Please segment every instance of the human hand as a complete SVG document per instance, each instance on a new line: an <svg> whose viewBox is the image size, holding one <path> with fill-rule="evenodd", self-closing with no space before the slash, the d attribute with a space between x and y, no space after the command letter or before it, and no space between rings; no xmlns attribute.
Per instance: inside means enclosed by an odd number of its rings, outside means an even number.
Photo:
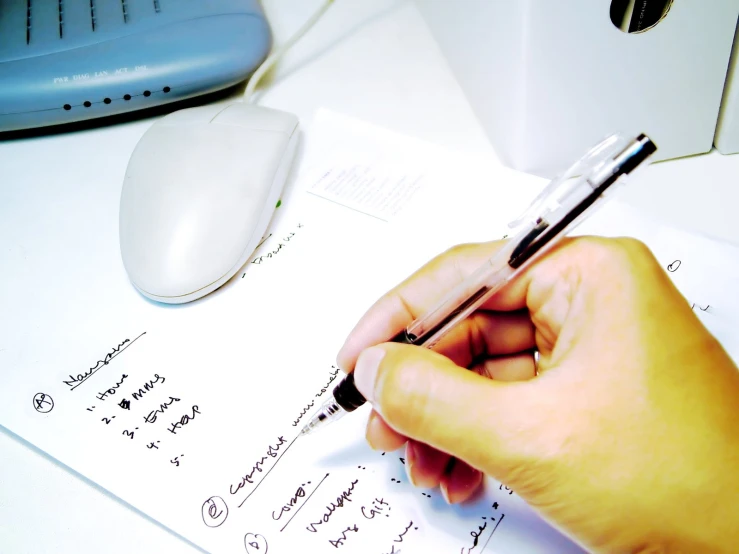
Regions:
<svg viewBox="0 0 739 554"><path fill-rule="evenodd" d="M578 238L564 241L440 341L434 350L386 342L493 254L501 243L459 246L436 258L376 302L352 330L338 356L340 366L355 373L356 386L374 406L367 427L367 439L374 448L391 451L406 443L406 467L414 485L440 488L450 503L466 500L481 485L483 472L507 485L543 515L589 549L614 552L671 551L731 551L739 538L739 424L739 373L730 358L703 326L645 246L630 239ZM540 351L537 376L531 352Z"/></svg>

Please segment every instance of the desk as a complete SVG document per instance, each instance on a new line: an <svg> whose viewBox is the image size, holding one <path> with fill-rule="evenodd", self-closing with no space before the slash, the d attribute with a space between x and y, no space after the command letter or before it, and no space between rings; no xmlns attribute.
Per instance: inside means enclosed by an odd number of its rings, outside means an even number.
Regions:
<svg viewBox="0 0 739 554"><path fill-rule="evenodd" d="M310 140L310 121L319 105L452 149L497 159L417 10L410 0L339 0L308 36L289 53L260 97L260 103L298 114L306 140ZM102 490L72 474L8 433L0 433L0 545L3 552L66 552L78 554L140 552L190 553L199 551L143 516L114 500ZM35 183L50 179L72 191L81 180L94 181L102 187L120 187L129 155L138 139L154 120L149 118L62 135L52 135L0 143L0 187L12 183L13 194L33 194ZM739 190L733 177L739 173L739 157L712 153L653 165L649 177L639 181L639 187L625 189L622 199L658 219L739 244L739 228L735 223L734 206L739 205ZM292 33L312 12L318 3L301 0L265 0L264 4L278 43ZM79 210L82 218L88 214L91 206L72 202L56 209Z"/></svg>

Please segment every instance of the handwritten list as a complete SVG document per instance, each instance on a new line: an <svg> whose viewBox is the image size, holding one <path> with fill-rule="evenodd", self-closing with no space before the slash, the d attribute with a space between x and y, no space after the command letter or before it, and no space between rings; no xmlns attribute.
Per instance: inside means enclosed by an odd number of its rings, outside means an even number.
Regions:
<svg viewBox="0 0 739 554"><path fill-rule="evenodd" d="M543 184L537 180L508 171L505 185L480 193L481 167L463 165L425 145L324 112L315 121L303 166L255 255L229 283L203 300L180 306L161 306L143 299L128 282L117 249L118 194L114 190L100 202L107 219L67 218L68 235L35 235L32 201L17 197L6 212L27 257L21 265L10 248L0 248L0 265L8 270L1 293L0 424L206 551L229 553L333 552L390 554L404 552L518 553L581 552L581 548L543 520L506 486L488 479L481 494L461 506L448 507L438 491L413 488L406 475L404 452L375 452L365 444L364 429L369 405L317 433L297 438L303 423L343 376L333 359L352 325L378 296L437 253L458 242L504 236L504 214L513 215ZM675 278L683 278L700 309L717 321L734 309L698 268L704 248L680 249L670 233L656 234L634 216L632 229L649 233ZM354 192L349 203L337 190L330 200L316 192L320 178L338 167L361 167L364 177L392 178L403 205L393 203L388 218L363 213L384 205L375 198L358 207ZM386 164L380 152L407 152L408 167ZM331 147L341 136L352 136L360 154L353 160L347 140L340 151ZM53 205L66 193L48 185L42 191ZM67 240L70 234L77 237L73 262ZM515 181L517 192L499 195ZM397 190L403 183L413 183L405 193ZM600 226L610 229L606 211ZM448 225L438 225L440 212Z"/></svg>

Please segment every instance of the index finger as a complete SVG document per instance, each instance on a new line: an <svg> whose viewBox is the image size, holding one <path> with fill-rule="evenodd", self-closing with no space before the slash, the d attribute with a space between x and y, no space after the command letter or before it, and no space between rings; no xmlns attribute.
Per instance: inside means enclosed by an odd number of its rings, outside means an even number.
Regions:
<svg viewBox="0 0 739 554"><path fill-rule="evenodd" d="M388 341L418 317L434 306L447 292L460 283L498 251L505 244L504 240L482 243L458 245L437 256L375 302L358 322L348 336L337 357L338 365L348 371L352 370L360 352L370 346ZM502 311L517 310L525 307L525 294L511 295L497 294L482 307L491 308Z"/></svg>

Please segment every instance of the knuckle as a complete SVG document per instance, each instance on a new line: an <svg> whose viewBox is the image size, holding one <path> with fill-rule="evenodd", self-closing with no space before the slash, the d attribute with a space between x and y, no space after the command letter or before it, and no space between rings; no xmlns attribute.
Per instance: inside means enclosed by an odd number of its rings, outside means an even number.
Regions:
<svg viewBox="0 0 739 554"><path fill-rule="evenodd" d="M451 246L436 258L441 262L458 261L462 261L470 258L474 259L478 258L481 252L487 253L499 247L502 241L491 241L493 242L475 243L462 243Z"/></svg>
<svg viewBox="0 0 739 554"><path fill-rule="evenodd" d="M436 266L444 266L448 264L458 266L461 260L465 259L469 254L470 250L475 247L473 244L463 243L452 246L438 256L434 259Z"/></svg>
<svg viewBox="0 0 739 554"><path fill-rule="evenodd" d="M469 247L469 245L465 243L457 244L450 247L444 252L442 254L443 257L447 258L451 257L455 257L465 252Z"/></svg>
<svg viewBox="0 0 739 554"><path fill-rule="evenodd" d="M653 255L649 247L645 243L638 239L629 237L619 237L621 238L614 239L616 247L620 249L621 253L630 260L643 259L653 259Z"/></svg>
<svg viewBox="0 0 739 554"><path fill-rule="evenodd" d="M636 266L642 265L646 261L655 259L648 246L640 240L629 237L620 237L614 238L589 236L591 237L580 237L574 241L573 245L577 251L578 258L583 260L588 268L592 268L598 272L605 271L611 272L615 269L631 270Z"/></svg>
<svg viewBox="0 0 739 554"><path fill-rule="evenodd" d="M477 268L483 259L489 258L501 245L503 241L491 241L493 242L473 243L462 243L454 245L435 258L433 264L436 269L444 268L448 276L450 275L457 279L462 279Z"/></svg>
<svg viewBox="0 0 739 554"><path fill-rule="evenodd" d="M619 306L625 310L636 309L656 283L661 284L664 278L659 264L646 244L636 239L624 237L613 238L597 237L588 237L576 241L573 259L577 262L566 261L565 275L573 275L577 277L577 282L569 288L573 291L582 290L588 291L587 296L591 301L597 298L612 307ZM584 285L585 289L580 289L580 285Z"/></svg>

